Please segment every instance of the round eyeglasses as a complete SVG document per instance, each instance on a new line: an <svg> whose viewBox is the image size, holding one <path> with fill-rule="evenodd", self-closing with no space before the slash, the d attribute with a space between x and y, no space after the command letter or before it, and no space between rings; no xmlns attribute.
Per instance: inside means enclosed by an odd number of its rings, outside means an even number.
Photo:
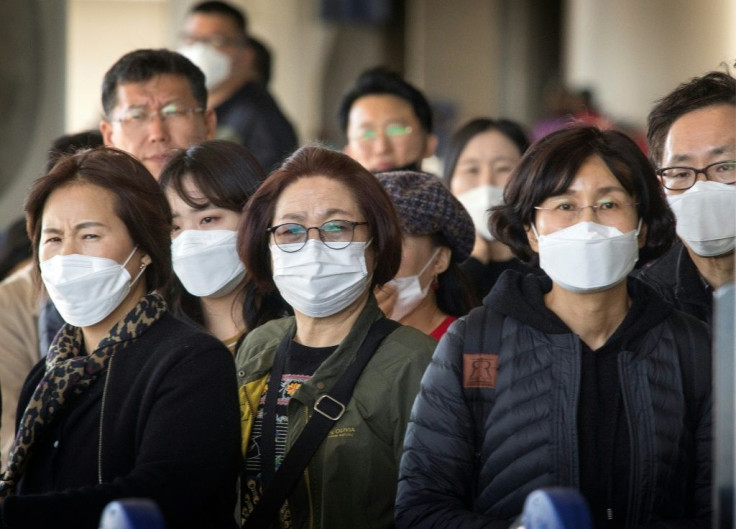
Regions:
<svg viewBox="0 0 736 529"><path fill-rule="evenodd" d="M307 244L309 230L317 229L321 240L328 248L339 250L346 248L353 240L355 227L368 224L368 222L360 222L344 220L332 220L324 222L321 226L306 227L297 223L284 223L267 228L267 232L272 234L274 242L280 250L290 253L298 252Z"/></svg>
<svg viewBox="0 0 736 529"><path fill-rule="evenodd" d="M627 202L620 199L609 198L605 198L595 204L587 205L580 205L568 199L550 200L546 202L547 206L538 206L533 209L543 211L554 220L560 223L574 223L585 208L591 208L598 219L603 223L608 225L612 225L628 219L630 215L630 208L638 205L638 202Z"/></svg>
<svg viewBox="0 0 736 529"><path fill-rule="evenodd" d="M736 183L736 160L730 160L713 163L701 169L686 166L661 168L656 171L664 187L670 190L685 190L694 186L697 180L698 174L704 174L707 180L727 184L732 184Z"/></svg>

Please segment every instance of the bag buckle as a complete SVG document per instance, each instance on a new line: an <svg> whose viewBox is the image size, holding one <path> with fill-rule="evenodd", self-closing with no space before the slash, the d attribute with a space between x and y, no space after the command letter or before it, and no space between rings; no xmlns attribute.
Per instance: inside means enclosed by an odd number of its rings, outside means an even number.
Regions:
<svg viewBox="0 0 736 529"><path fill-rule="evenodd" d="M346 409L345 405L340 402L328 394L324 394L318 398L314 405L314 410L330 420L335 421L339 420L343 415ZM320 404L326 399L328 399L337 406L338 406L339 410L337 414L333 415L330 414L329 411L324 411L319 408Z"/></svg>

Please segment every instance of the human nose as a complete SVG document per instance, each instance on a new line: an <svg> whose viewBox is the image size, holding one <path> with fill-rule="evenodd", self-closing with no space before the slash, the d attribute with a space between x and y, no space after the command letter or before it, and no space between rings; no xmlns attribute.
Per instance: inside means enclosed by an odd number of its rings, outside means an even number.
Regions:
<svg viewBox="0 0 736 529"><path fill-rule="evenodd" d="M380 153L389 151L391 146L389 138L386 135L384 131L379 131L374 141L374 150Z"/></svg>
<svg viewBox="0 0 736 529"><path fill-rule="evenodd" d="M695 170L695 182L702 181L706 181L708 180L706 171L702 169L697 169L699 170Z"/></svg>
<svg viewBox="0 0 736 529"><path fill-rule="evenodd" d="M168 137L168 125L165 119L157 111L150 116L147 124L148 130L148 136L151 141L165 141Z"/></svg>
<svg viewBox="0 0 736 529"><path fill-rule="evenodd" d="M308 227L304 229L306 229L305 240L314 239L320 239L320 228L316 226L312 227ZM310 236L310 232L313 230L316 232L314 236Z"/></svg>
<svg viewBox="0 0 736 529"><path fill-rule="evenodd" d="M578 210L578 221L594 221L598 220L598 205L588 205L586 206L581 206Z"/></svg>

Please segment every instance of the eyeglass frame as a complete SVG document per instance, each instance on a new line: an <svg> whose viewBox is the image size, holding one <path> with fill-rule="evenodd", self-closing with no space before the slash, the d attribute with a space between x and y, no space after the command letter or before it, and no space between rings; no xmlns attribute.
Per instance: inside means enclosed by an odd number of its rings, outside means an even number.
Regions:
<svg viewBox="0 0 736 529"><path fill-rule="evenodd" d="M173 104L167 104L156 110L151 109L146 112L145 119L141 120L140 122L134 121L132 117L115 117L117 118L108 117L108 121L118 123L124 126L129 126L132 124L144 126L151 123L156 114L164 124L168 119L179 116L184 117L183 115L202 114L207 110L203 107L188 107L184 109L180 109L177 114L166 116L162 113L165 109ZM125 113L130 112L131 108L123 112Z"/></svg>
<svg viewBox="0 0 736 529"><path fill-rule="evenodd" d="M690 189L697 183L699 174L703 174L708 181L715 181L708 178L707 170L712 167L717 165L730 163L732 164L736 164L736 160L725 160L712 163L700 169L688 166L673 166L661 168L656 170L656 173L665 189L676 191L684 191ZM691 184L687 187L671 188L666 185L665 186L663 172L674 169L686 169L694 172L694 177ZM736 181L733 182L728 183L722 182L727 185L733 185Z"/></svg>
<svg viewBox="0 0 736 529"><path fill-rule="evenodd" d="M379 130L382 130L384 137L389 139L400 138L404 138L410 135L414 131L414 127L411 125L403 125L396 123L390 123L381 128L368 128L360 129L360 133L351 137L351 141L357 141L363 143L368 143L373 142L379 138ZM404 131L399 134L389 134L386 130L392 127L401 127ZM365 137L364 133L371 132L376 135L372 137Z"/></svg>
<svg viewBox="0 0 736 529"><path fill-rule="evenodd" d="M309 231L313 229L318 230L320 240L327 247L334 250L341 250L346 248L354 240L355 228L362 225L368 225L368 221L351 221L343 219L331 219L324 222L319 226L314 226L308 227L298 223L292 222L283 223L266 228L266 232L274 236L274 244L282 251L288 253L295 253L303 249L309 240ZM291 251L283 249L275 239L275 231L279 228L286 225L294 225L302 227L305 230L303 243L298 249ZM339 222L337 221L348 223L352 228L350 240L345 243L345 246L338 248L334 248L327 243L322 228L325 225L331 222Z"/></svg>
<svg viewBox="0 0 736 529"><path fill-rule="evenodd" d="M567 210L559 210L566 212L576 212L575 219L581 215L583 209L587 208L591 208L596 216L597 218L599 214L598 210L607 203L602 203L600 204L593 204L581 206L577 206L573 209ZM540 211L555 211L558 207L548 207L534 206L533 210L534 209ZM621 206L637 206L641 203L637 202L621 203Z"/></svg>

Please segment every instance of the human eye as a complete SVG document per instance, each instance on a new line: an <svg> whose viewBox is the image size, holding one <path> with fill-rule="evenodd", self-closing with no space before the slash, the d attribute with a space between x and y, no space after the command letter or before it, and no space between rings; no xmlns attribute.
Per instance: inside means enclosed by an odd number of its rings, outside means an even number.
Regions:
<svg viewBox="0 0 736 529"><path fill-rule="evenodd" d="M667 168L661 171L662 176L669 179L687 179L691 177L693 170L689 168L685 167L673 167Z"/></svg>
<svg viewBox="0 0 736 529"><path fill-rule="evenodd" d="M172 234L176 233L176 232L180 231L180 227L177 225L172 225L172 231L171 229Z"/></svg>
<svg viewBox="0 0 736 529"><path fill-rule="evenodd" d="M140 108L132 108L127 110L123 116L122 120L131 122L136 123L144 122L147 118L148 114L147 110Z"/></svg>
<svg viewBox="0 0 736 529"><path fill-rule="evenodd" d="M560 201L553 203L549 209L568 212L572 211L576 211L578 209L577 205L571 202L565 201Z"/></svg>
<svg viewBox="0 0 736 529"><path fill-rule="evenodd" d="M288 223L277 226L274 232L275 237L282 242L298 242L302 240L306 231L305 227L299 224L293 223Z"/></svg>
<svg viewBox="0 0 736 529"><path fill-rule="evenodd" d="M372 140L376 138L377 136L377 132L373 129L361 129L359 132L357 137L361 140Z"/></svg>
<svg viewBox="0 0 736 529"><path fill-rule="evenodd" d="M385 129L386 135L390 137L402 136L407 134L411 132L411 127L403 124L397 123L388 124Z"/></svg>
<svg viewBox="0 0 736 529"><path fill-rule="evenodd" d="M333 233L331 234L343 233L350 230L349 224L344 221L335 220L337 221L330 221L326 222L321 226L321 230L326 233Z"/></svg>
<svg viewBox="0 0 736 529"><path fill-rule="evenodd" d="M164 119L169 118L174 118L182 116L186 111L185 109L176 104L171 103L161 108L160 113Z"/></svg>
<svg viewBox="0 0 736 529"><path fill-rule="evenodd" d="M207 225L205 224L210 224L217 221L217 217L213 216L205 216L207 217L203 217L200 221L200 224Z"/></svg>
<svg viewBox="0 0 736 529"><path fill-rule="evenodd" d="M50 244L57 243L61 242L61 238L58 236L50 236L46 238L41 242L45 245Z"/></svg>
<svg viewBox="0 0 736 529"><path fill-rule="evenodd" d="M736 172L736 161L728 161L722 162L714 165L716 172L721 173L732 173Z"/></svg>

